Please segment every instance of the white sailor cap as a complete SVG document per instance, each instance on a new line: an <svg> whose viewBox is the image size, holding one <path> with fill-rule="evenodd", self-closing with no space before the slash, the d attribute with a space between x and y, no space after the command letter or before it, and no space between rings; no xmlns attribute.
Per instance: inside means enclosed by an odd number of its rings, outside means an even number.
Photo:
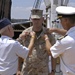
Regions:
<svg viewBox="0 0 75 75"><path fill-rule="evenodd" d="M66 6L58 6L56 9L57 15L58 13L58 18L66 17L75 16L75 8L74 7Z"/></svg>

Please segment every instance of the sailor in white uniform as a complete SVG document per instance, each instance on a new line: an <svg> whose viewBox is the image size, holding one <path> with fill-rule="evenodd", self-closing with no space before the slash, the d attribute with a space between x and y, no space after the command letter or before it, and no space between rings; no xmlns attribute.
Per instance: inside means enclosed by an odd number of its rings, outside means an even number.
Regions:
<svg viewBox="0 0 75 75"><path fill-rule="evenodd" d="M66 6L60 6L56 8L56 11L58 15L58 19L59 18L64 29L68 30L67 31L66 35L63 36L65 37L58 39L60 40L55 41L57 42L52 46L51 45L48 40L47 43L49 46L50 44L50 49L51 53L54 58L60 57L61 67L61 69L63 73L63 75L75 75L75 57L74 59L75 55L75 8L74 7ZM46 38L48 38L47 36Z"/></svg>
<svg viewBox="0 0 75 75"><path fill-rule="evenodd" d="M63 73L63 75L75 75L75 58L74 60L75 54L75 8L73 7L64 6L60 6L56 8L56 11L60 20L63 27L63 28L67 30L66 36L64 36L64 38L58 40L54 45L54 47L53 45L50 49L53 57L55 58L59 56L61 61L61 69Z"/></svg>

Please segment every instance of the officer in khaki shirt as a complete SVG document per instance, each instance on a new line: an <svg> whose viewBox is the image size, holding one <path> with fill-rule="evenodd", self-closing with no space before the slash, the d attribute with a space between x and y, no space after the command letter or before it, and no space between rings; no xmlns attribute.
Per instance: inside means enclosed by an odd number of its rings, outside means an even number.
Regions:
<svg viewBox="0 0 75 75"><path fill-rule="evenodd" d="M46 45L45 44L47 39L43 40L45 39L41 36L44 36L46 32L46 28L44 27L42 23L43 23L44 19L42 16L43 16L43 10L36 9L32 9L34 10L31 10L31 19L33 24L34 25L30 27L23 31L22 34L25 33L31 33L29 32L34 31L36 34L35 42L33 50L31 55L26 58L28 59L24 60L24 63L22 69L22 75L48 75L49 73L49 68L48 64L49 60L49 53L47 49L46 50ZM23 40L23 44L26 46L28 46L30 38L30 35L29 37L28 35L26 40ZM52 34L47 35L51 38L49 39L52 45L55 43L55 39L54 39ZM55 66L54 67L52 66L53 69L55 69ZM55 64L55 62L52 62L52 65L54 63ZM52 60L53 61L54 61L53 57Z"/></svg>

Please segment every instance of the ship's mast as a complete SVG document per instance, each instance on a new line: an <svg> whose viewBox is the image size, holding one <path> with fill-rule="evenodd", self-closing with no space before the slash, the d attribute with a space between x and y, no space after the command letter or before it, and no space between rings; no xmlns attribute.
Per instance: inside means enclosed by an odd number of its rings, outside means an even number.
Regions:
<svg viewBox="0 0 75 75"><path fill-rule="evenodd" d="M53 26L55 25L52 23L57 17L56 11L55 10L57 6L61 6L65 5L66 6L68 4L69 0L44 0L46 6L46 10L48 15L48 21L49 19L47 26L48 28L53 27L55 27L57 25ZM49 21L50 21L50 22L49 23Z"/></svg>
<svg viewBox="0 0 75 75"><path fill-rule="evenodd" d="M34 8L40 8L41 2L43 0L35 0L33 7Z"/></svg>

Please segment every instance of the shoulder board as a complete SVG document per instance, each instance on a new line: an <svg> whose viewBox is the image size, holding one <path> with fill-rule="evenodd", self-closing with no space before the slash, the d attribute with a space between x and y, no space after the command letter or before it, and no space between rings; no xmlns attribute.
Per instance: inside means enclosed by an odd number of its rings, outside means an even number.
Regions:
<svg viewBox="0 0 75 75"><path fill-rule="evenodd" d="M60 40L66 37L68 35L65 35L60 37L56 40Z"/></svg>

